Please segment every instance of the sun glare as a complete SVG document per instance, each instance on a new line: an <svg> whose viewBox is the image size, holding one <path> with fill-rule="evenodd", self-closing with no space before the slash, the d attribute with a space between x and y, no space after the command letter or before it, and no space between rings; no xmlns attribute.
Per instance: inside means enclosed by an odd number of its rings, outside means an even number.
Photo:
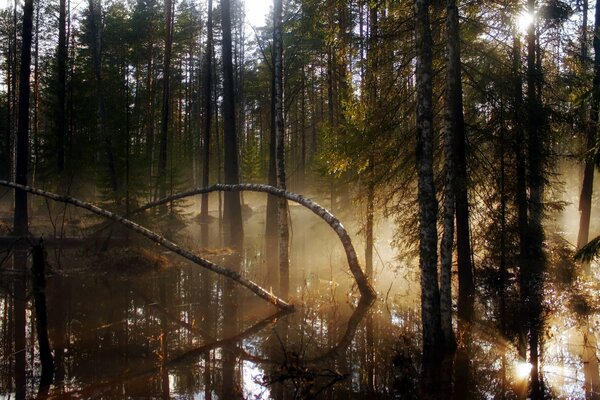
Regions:
<svg viewBox="0 0 600 400"><path fill-rule="evenodd" d="M524 11L522 11L517 17L516 24L517 22L517 28L520 33L526 33L529 27L534 23L535 15L531 13Z"/></svg>
<svg viewBox="0 0 600 400"><path fill-rule="evenodd" d="M515 374L518 379L524 379L528 378L532 369L532 364L527 362L519 361L515 366Z"/></svg>

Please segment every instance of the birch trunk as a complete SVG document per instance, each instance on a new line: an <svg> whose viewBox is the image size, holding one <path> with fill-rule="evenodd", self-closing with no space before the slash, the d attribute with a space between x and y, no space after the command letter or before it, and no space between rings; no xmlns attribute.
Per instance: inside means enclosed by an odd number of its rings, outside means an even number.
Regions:
<svg viewBox="0 0 600 400"><path fill-rule="evenodd" d="M430 1L426 0L415 0L415 21L416 57L417 115L417 136L416 159L418 178L419 228L419 258L421 274L421 305L423 336L423 354L424 360L429 361L436 358L441 346L440 294L438 284L437 257L437 201L435 195L433 172L433 116L432 93L432 39L429 14Z"/></svg>

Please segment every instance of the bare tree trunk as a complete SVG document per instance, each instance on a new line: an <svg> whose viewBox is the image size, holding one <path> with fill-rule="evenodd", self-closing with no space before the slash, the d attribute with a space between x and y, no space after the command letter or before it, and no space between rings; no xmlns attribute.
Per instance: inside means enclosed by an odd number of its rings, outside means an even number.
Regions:
<svg viewBox="0 0 600 400"><path fill-rule="evenodd" d="M101 35L100 31L101 21L101 15L100 2L96 7L95 0L88 0L89 8L89 25L91 40L91 49L97 97L98 105L99 131L103 140L108 160L109 179L113 190L117 195L117 203L121 202L118 192L119 187L114 155L112 147L112 139L108 129L108 123L105 103L104 90L101 69L102 71L101 60Z"/></svg>
<svg viewBox="0 0 600 400"><path fill-rule="evenodd" d="M233 81L231 11L230 0L221 0L222 27L223 77L223 114L224 136L224 162L225 184L239 184L239 159L236 126L234 92ZM224 219L229 229L227 233L230 242L229 245L240 248L243 240L243 229L241 213L240 195L236 192L226 192L224 202Z"/></svg>
<svg viewBox="0 0 600 400"><path fill-rule="evenodd" d="M278 199L272 195L267 195L267 209L265 235L266 249L266 261L270 285L279 287L278 252ZM274 71L271 71L271 87L270 110L269 150L268 167L268 185L277 187L276 145L277 138L276 134L275 85L275 76Z"/></svg>
<svg viewBox="0 0 600 400"><path fill-rule="evenodd" d="M448 79L452 81L449 96L452 104L448 106L452 116L453 143L455 164L454 187L456 206L456 228L458 277L459 283L458 292L458 316L463 319L469 321L472 317L475 289L473 272L470 236L468 194L468 182L466 158L466 134L463 110L461 67L461 57L458 8L455 0L448 0L447 5L448 14L447 25L448 47L448 67L452 70L448 72Z"/></svg>
<svg viewBox="0 0 600 400"><path fill-rule="evenodd" d="M286 190L285 152L284 110L283 75L283 17L282 0L275 0L274 5L274 28L273 49L274 57L273 68L275 87L275 102L276 156L277 187ZM278 202L279 247L280 294L284 298L288 298L289 294L289 242L288 209L287 200L281 197Z"/></svg>
<svg viewBox="0 0 600 400"><path fill-rule="evenodd" d="M33 0L25 0L23 15L22 41L19 86L19 107L17 135L16 183L23 185L27 185L29 154L29 112L30 90L30 78L32 35L33 13ZM15 190L15 206L13 232L17 235L26 235L28 232L28 214L27 193L21 190Z"/></svg>
<svg viewBox="0 0 600 400"><path fill-rule="evenodd" d="M544 186L543 165L544 143L542 138L543 120L540 95L541 79L542 72L539 66L538 59L539 55L537 45L538 36L536 24L532 24L527 30L527 131L528 135L529 191L530 195L529 210L530 215L528 244L529 248L529 264L530 272L529 281L525 282L528 287L528 310L530 363L532 364L531 377L531 398L534 400L543 398L543 391L539 366L539 339L543 323L542 316L543 276L545 265L543 250L544 233L542 224L543 220L543 204ZM532 15L536 7L536 0L528 0L528 10Z"/></svg>
<svg viewBox="0 0 600 400"><path fill-rule="evenodd" d="M585 121L584 128L586 131L586 148L588 152L595 146L598 127L598 115L600 103L600 37L600 14L599 5L596 1L594 33L594 73L589 121ZM594 171L594 161L586 159L584 170L584 175L580 197L579 210L581 212L577 244L578 251L589 242L589 232L591 213ZM582 61L586 67L587 65L587 0L584 0L584 22L582 38ZM584 270L589 274L590 270L588 262L584 262ZM583 112L587 113L587 109Z"/></svg>
<svg viewBox="0 0 600 400"><path fill-rule="evenodd" d="M369 298L375 298L375 293L368 281L367 277L361 269L357 256L349 235L338 219L329 211L311 200L300 195L285 191L285 190L266 185L256 184L239 184L235 185L221 184L217 184L206 188L197 188L167 197L148 204L132 212L135 213L163 204L206 192L221 191L232 191L236 192L243 191L249 191L266 193L279 197L285 197L287 200L295 202L310 210L326 222L337 234L345 250L350 270L357 284L362 296Z"/></svg>
<svg viewBox="0 0 600 400"><path fill-rule="evenodd" d="M36 178L39 160L39 82L39 33L40 21L39 17L40 11L40 7L36 7L35 37L35 44L34 49L35 53L34 64L34 95L33 132L33 147L32 151L34 159L32 175L32 184L35 185Z"/></svg>
<svg viewBox="0 0 600 400"><path fill-rule="evenodd" d="M204 83L204 128L202 186L208 186L210 177L210 156L212 109L212 88L213 84L212 80L213 36L213 9L212 0L208 0L207 36L206 41L205 60ZM202 195L201 214L202 221L201 236L201 242L204 247L208 246L208 228L209 216L208 211L209 207L209 198L208 193Z"/></svg>
<svg viewBox="0 0 600 400"><path fill-rule="evenodd" d="M432 92L432 40L429 13L429 0L415 0L415 29L417 62L416 67L417 102L417 139L416 158L418 177L419 229L419 245L421 277L421 306L423 333L423 356L425 361L429 362L438 356L442 341L440 311L440 296L438 284L437 259L437 201L435 195L433 172L433 115Z"/></svg>
<svg viewBox="0 0 600 400"><path fill-rule="evenodd" d="M170 85L171 63L172 37L172 22L173 18L172 13L173 6L171 0L165 0L165 47L163 69L163 82L162 105L162 111L160 137L158 168L157 172L158 182L157 186L159 198L165 197L166 192L166 178L168 136L170 109Z"/></svg>
<svg viewBox="0 0 600 400"><path fill-rule="evenodd" d="M57 157L57 168L59 173L63 171L65 167L65 138L67 129L66 120L66 60L67 56L66 33L66 0L59 0L59 29L57 53L57 72L58 90L57 97L56 120Z"/></svg>
<svg viewBox="0 0 600 400"><path fill-rule="evenodd" d="M150 177L154 174L154 106L153 73L153 43L150 43L148 50L147 68L146 87L147 91L146 114L146 154Z"/></svg>

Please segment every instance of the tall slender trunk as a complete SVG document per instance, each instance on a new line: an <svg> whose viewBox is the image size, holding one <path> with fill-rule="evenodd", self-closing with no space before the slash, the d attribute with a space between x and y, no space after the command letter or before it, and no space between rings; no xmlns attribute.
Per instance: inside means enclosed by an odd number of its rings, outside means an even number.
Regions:
<svg viewBox="0 0 600 400"><path fill-rule="evenodd" d="M35 185L39 159L39 81L39 34L40 20L39 15L40 11L40 7L36 7L35 33L34 58L34 110L33 117L34 119L32 128L33 130L32 134L33 138L33 147L32 151L34 159L32 175L32 185Z"/></svg>
<svg viewBox="0 0 600 400"><path fill-rule="evenodd" d="M24 185L27 185L29 154L29 112L30 90L30 76L32 37L33 14L33 0L25 0L23 14L22 41L19 84L19 108L17 132L16 173L16 183ZM15 190L15 206L13 232L18 235L26 235L28 232L28 214L27 193L21 190Z"/></svg>
<svg viewBox="0 0 600 400"><path fill-rule="evenodd" d="M285 153L284 109L283 76L283 15L282 0L274 0L274 22L273 53L274 57L273 68L275 88L275 102L276 156L277 187L286 190ZM288 215L288 207L286 199L278 199L279 242L280 288L280 294L283 298L287 298L289 294L289 238Z"/></svg>
<svg viewBox="0 0 600 400"><path fill-rule="evenodd" d="M415 20L416 58L417 114L417 136L416 159L418 178L419 228L419 258L421 274L421 307L423 334L423 357L425 362L429 362L438 356L442 341L440 311L440 296L438 284L437 257L437 203L433 175L433 115L432 92L432 39L429 12L430 1L426 0L415 0Z"/></svg>
<svg viewBox="0 0 600 400"><path fill-rule="evenodd" d="M151 41L148 50L146 86L147 90L146 109L146 156L150 177L152 177L154 173L154 102L153 79L153 44Z"/></svg>
<svg viewBox="0 0 600 400"><path fill-rule="evenodd" d="M166 179L168 137L170 110L170 85L171 63L172 37L172 23L173 19L172 12L173 7L171 0L165 0L165 47L163 65L163 82L162 105L162 111L160 137L158 168L157 172L158 180L157 190L158 189L159 198L165 197L167 185Z"/></svg>
<svg viewBox="0 0 600 400"><path fill-rule="evenodd" d="M452 81L451 99L452 103L449 110L452 114L453 123L452 127L453 133L455 169L455 176L456 226L457 262L459 286L458 291L458 315L461 319L470 320L472 316L475 291L471 249L469 221L468 188L468 181L466 155L466 134L463 110L463 100L461 70L461 57L458 8L455 0L448 0L448 16L447 25L449 66L451 65L448 76Z"/></svg>
<svg viewBox="0 0 600 400"><path fill-rule="evenodd" d="M232 184L239 183L239 160L235 110L232 53L231 8L230 0L221 0L222 28L223 98L224 153L224 173L225 183ZM224 220L228 226L227 236L231 246L236 247L241 247L243 236L240 197L239 193L227 192L224 196Z"/></svg>
<svg viewBox="0 0 600 400"><path fill-rule="evenodd" d="M275 285L279 287L278 254L278 244L279 239L277 235L278 231L278 199L272 195L268 195L267 200L267 209L265 234L266 248L266 261L268 273L270 280L269 284ZM275 73L271 70L270 117L268 171L268 184L272 186L277 186L276 146L276 142L277 138L276 134L275 85ZM271 68L274 67L272 62Z"/></svg>
<svg viewBox="0 0 600 400"><path fill-rule="evenodd" d="M532 24L527 31L527 117L528 148L527 156L529 163L529 183L528 187L530 195L529 210L530 215L529 224L529 266L531 274L527 283L529 295L528 304L529 339L530 361L532 365L531 378L531 396L533 400L543 398L543 393L539 365L539 337L543 324L542 317L543 275L545 264L543 249L544 232L542 224L543 216L543 201L544 187L543 164L544 144L542 136L543 120L540 95L541 81L540 59L537 43L538 37L536 24ZM536 5L536 0L528 0L528 10L532 15Z"/></svg>
<svg viewBox="0 0 600 400"><path fill-rule="evenodd" d="M592 101L590 107L589 121L584 117L584 128L586 132L586 149L588 152L592 150L596 143L596 138L598 127L598 115L600 103L600 39L598 36L600 33L600 11L598 2L596 2L594 31L593 47L594 45L594 74L592 88ZM584 170L584 175L579 203L580 219L579 229L577 241L577 249L579 249L588 243L589 239L589 232L591 213L594 171L594 162L586 158ZM587 0L584 0L584 23L582 37L582 60L584 67L587 67ZM590 272L589 263L584 263L584 270L588 273ZM587 113L587 108L583 113Z"/></svg>
<svg viewBox="0 0 600 400"><path fill-rule="evenodd" d="M204 87L204 128L202 184L205 188L209 185L210 171L210 157L212 106L212 69L213 47L213 17L212 0L208 0L207 32L205 56ZM202 224L201 235L202 246L208 246L208 215L209 195L207 193L202 195L201 216L204 219Z"/></svg>
<svg viewBox="0 0 600 400"><path fill-rule="evenodd" d="M65 138L67 129L66 122L66 60L67 56L66 35L66 0L59 0L59 29L57 53L57 80L58 86L57 91L56 124L57 156L57 168L60 174L65 168Z"/></svg>
<svg viewBox="0 0 600 400"><path fill-rule="evenodd" d="M112 139L109 131L104 92L101 61L101 34L100 30L101 22L101 7L100 2L96 5L96 0L88 0L89 8L89 25L91 40L91 48L98 107L99 129L104 145L108 161L108 167L110 183L113 190L117 195L117 203L121 202L118 192L119 187L116 169L114 153L112 147Z"/></svg>

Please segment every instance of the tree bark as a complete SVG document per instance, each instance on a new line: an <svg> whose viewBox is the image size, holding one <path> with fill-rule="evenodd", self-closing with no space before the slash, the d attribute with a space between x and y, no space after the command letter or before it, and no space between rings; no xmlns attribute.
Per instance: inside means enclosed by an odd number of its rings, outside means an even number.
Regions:
<svg viewBox="0 0 600 400"><path fill-rule="evenodd" d="M423 358L428 362L438 356L442 341L440 311L440 296L438 284L437 259L437 203L433 175L433 116L432 93L432 39L429 14L430 1L426 0L415 0L415 20L416 58L417 114L417 136L416 159L418 178L419 228L419 258L421 274L421 307L423 334Z"/></svg>
<svg viewBox="0 0 600 400"><path fill-rule="evenodd" d="M446 32L447 40L446 44L447 50L445 108L444 143L444 166L445 170L443 216L443 231L440 248L441 265L440 282L440 298L441 324L445 345L449 349L454 348L456 344L452 324L452 270L454 235L454 222L456 206L457 191L455 142L458 134L457 130L464 127L462 120L462 98L460 66L460 56L458 24L458 11L455 0L447 0Z"/></svg>
<svg viewBox="0 0 600 400"><path fill-rule="evenodd" d="M66 122L66 60L67 56L66 35L66 0L59 0L59 31L57 53L57 76L58 86L57 91L56 124L57 156L57 169L60 174L65 168L65 138L67 129Z"/></svg>
<svg viewBox="0 0 600 400"><path fill-rule="evenodd" d="M456 220L457 262L459 283L458 312L459 317L466 320L470 320L472 316L475 291L470 238L468 195L468 180L466 158L466 135L463 110L460 45L459 22L458 8L455 1L448 1L448 61L451 71L447 75L452 77L452 91L450 95L452 103L451 112L453 116L454 148L455 172Z"/></svg>
<svg viewBox="0 0 600 400"><path fill-rule="evenodd" d="M20 69L19 84L19 107L17 133L16 172L16 183L23 185L27 185L29 154L29 117L30 83L31 51L32 41L33 9L33 0L25 0L23 14L22 41ZM28 232L28 212L27 195L25 191L19 190L15 190L15 206L13 230L14 234L19 235L26 235Z"/></svg>
<svg viewBox="0 0 600 400"><path fill-rule="evenodd" d="M275 122L276 152L276 165L277 187L286 190L285 152L285 137L283 85L283 15L282 0L274 0L274 19L273 52L274 58L273 69L275 88ZM289 297L289 242L288 209L287 200L284 198L279 198L277 211L279 228L279 251L280 293L283 298Z"/></svg>
<svg viewBox="0 0 600 400"><path fill-rule="evenodd" d="M170 104L170 85L171 63L172 37L172 23L173 19L172 12L173 7L171 0L165 0L165 47L163 65L163 81L162 104L162 111L160 137L158 168L157 172L158 180L158 188L159 198L164 197L166 193L167 181L166 171L167 163L168 132L169 128Z"/></svg>
<svg viewBox="0 0 600 400"><path fill-rule="evenodd" d="M213 84L212 80L213 36L213 11L212 0L208 0L207 32L205 56L204 87L204 129L203 152L203 166L202 185L205 187L209 185L210 173L210 156L212 109L212 88ZM208 215L209 198L208 193L202 195L201 216L203 220L201 231L201 242L204 247L208 246L208 229L209 213Z"/></svg>
<svg viewBox="0 0 600 400"><path fill-rule="evenodd" d="M222 34L223 91L223 114L224 136L224 176L226 184L239 184L239 159L236 126L233 78L232 48L231 9L230 0L221 0ZM240 247L243 240L243 229L241 211L240 196L238 192L226 192L224 202L224 220L228 226L227 237L230 245L234 247Z"/></svg>
<svg viewBox="0 0 600 400"><path fill-rule="evenodd" d="M600 7L599 2L596 2L593 47L594 45L594 74L592 88L592 101L590 107L590 114L588 123L584 127L586 130L586 148L589 153L595 147L598 127L598 116L600 104L600 37ZM584 175L580 197L579 210L581 212L577 244L578 251L589 242L589 231L591 215L592 195L593 191L594 163L590 160L586 158L584 170ZM584 18L585 23L582 37L582 53L583 65L587 67L587 43L583 42L587 37L587 18ZM589 263L584 263L584 270L589 273ZM584 1L584 8L587 12L587 1Z"/></svg>

